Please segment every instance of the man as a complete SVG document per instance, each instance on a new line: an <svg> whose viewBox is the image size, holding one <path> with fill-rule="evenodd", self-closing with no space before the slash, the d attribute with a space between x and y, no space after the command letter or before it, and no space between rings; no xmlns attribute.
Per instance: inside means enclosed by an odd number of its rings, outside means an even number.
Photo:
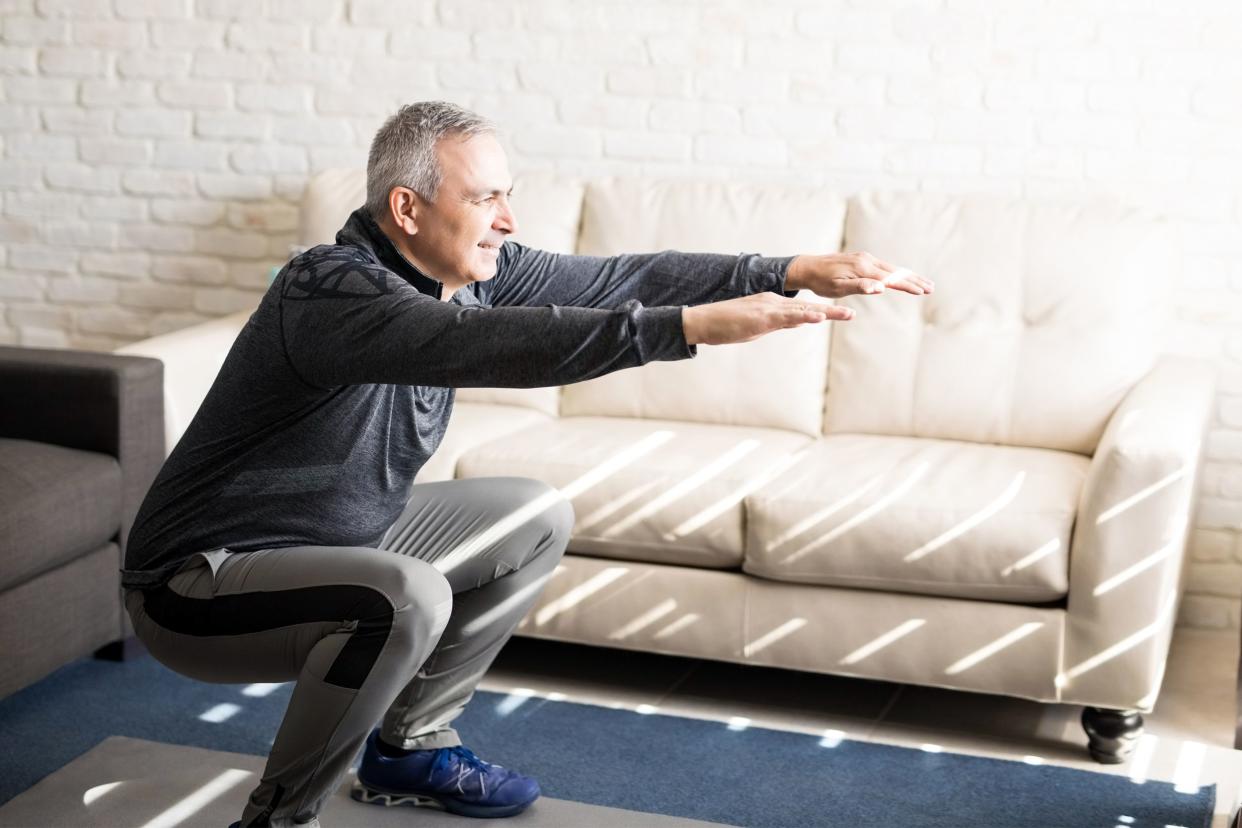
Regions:
<svg viewBox="0 0 1242 828"><path fill-rule="evenodd" d="M130 534L122 583L135 631L158 661L179 672L208 682L297 681L261 780L249 796L240 826L318 825L318 812L365 743L354 798L381 804L428 804L470 816L505 816L523 811L540 793L535 780L477 758L450 727L495 656L536 599L566 547L574 519L570 504L548 485L516 477L411 484L445 432L455 387L537 387L572 383L647 362L693 357L697 345L748 341L778 329L853 317L845 307L806 304L781 293L806 288L829 297L894 288L917 294L931 291L931 282L864 254L771 258L667 252L606 258L549 254L505 240L516 229L506 157L487 120L448 103L428 102L404 107L377 131L368 160L366 205L352 213L333 245L318 246L287 263L239 335L203 404L149 491Z"/></svg>

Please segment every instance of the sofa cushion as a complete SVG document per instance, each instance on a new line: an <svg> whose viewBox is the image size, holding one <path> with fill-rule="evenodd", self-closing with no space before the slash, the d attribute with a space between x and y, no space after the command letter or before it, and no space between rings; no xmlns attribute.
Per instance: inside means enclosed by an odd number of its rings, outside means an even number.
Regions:
<svg viewBox="0 0 1242 828"><path fill-rule="evenodd" d="M592 255L651 252L667 249L728 254L755 253L771 256L837 252L844 219L844 199L824 190L783 186L697 181L654 181L609 179L587 185L578 253ZM749 343L723 346L700 346L695 360L651 364L565 387L562 396L562 415L633 416L793 430L810 435L820 434L831 322L779 332Z"/></svg>
<svg viewBox="0 0 1242 828"><path fill-rule="evenodd" d="M1038 447L1092 454L1115 406L1153 364L1168 304L1158 291L1176 265L1176 241L1160 217L1107 200L1068 203L988 196L870 193L851 199L845 239L846 250L864 250L935 280L936 292L924 297L893 291L877 297L850 296L840 301L857 312L851 323L834 326L824 432L901 435Z"/></svg>
<svg viewBox="0 0 1242 828"><path fill-rule="evenodd" d="M122 473L117 460L109 455L30 441L0 438L0 551L0 591L86 554L109 542L120 530Z"/></svg>
<svg viewBox="0 0 1242 828"><path fill-rule="evenodd" d="M444 436L436 450L417 475L414 483L422 483L454 479L458 460L462 454L476 446L493 441L509 433L549 421L549 416L528 407L477 403L456 403Z"/></svg>
<svg viewBox="0 0 1242 828"><path fill-rule="evenodd" d="M827 436L803 453L791 469L745 498L748 530L744 571L767 579L945 596L1028 603L1061 599L1067 592L1070 539L1079 497L1090 460L1074 453L943 440L850 434Z"/></svg>
<svg viewBox="0 0 1242 828"><path fill-rule="evenodd" d="M720 568L740 566L743 546L742 497L793 461L795 453L812 442L808 437L781 430L746 428L671 421L589 417L567 417L517 432L466 452L457 463L457 477L508 476L533 477L561 489L575 507L576 523L570 550L606 557Z"/></svg>

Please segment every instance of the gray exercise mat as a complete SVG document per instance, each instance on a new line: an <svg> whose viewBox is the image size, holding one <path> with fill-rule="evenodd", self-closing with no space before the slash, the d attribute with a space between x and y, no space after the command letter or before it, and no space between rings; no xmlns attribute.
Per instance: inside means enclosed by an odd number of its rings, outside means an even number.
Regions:
<svg viewBox="0 0 1242 828"><path fill-rule="evenodd" d="M240 817L246 797L263 768L263 757L112 736L0 807L0 828L49 828L54 825L93 828L224 828ZM358 803L348 797L353 775L344 781L319 817L323 828L472 828L485 821L496 828L509 825L533 828L633 828L638 825L659 828L692 828L719 824L540 797L534 805L520 815L502 820L475 820L424 808L389 808Z"/></svg>

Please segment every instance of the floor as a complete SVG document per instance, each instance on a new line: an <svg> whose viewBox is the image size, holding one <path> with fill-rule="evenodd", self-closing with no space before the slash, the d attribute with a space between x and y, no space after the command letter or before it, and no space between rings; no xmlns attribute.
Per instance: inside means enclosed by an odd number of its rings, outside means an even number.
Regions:
<svg viewBox="0 0 1242 828"><path fill-rule="evenodd" d="M738 665L516 637L508 643L481 684L481 689L694 717L819 734L831 738L863 740L1075 767L1128 775L1138 784L1147 779L1173 781L1192 790L1204 784L1217 784L1217 812L1211 828L1226 828L1242 794L1242 752L1233 750L1239 632L1179 629L1175 634L1163 689L1154 711L1146 716L1145 732L1129 763L1102 767L1087 756L1078 706L1041 704L1020 699Z"/></svg>

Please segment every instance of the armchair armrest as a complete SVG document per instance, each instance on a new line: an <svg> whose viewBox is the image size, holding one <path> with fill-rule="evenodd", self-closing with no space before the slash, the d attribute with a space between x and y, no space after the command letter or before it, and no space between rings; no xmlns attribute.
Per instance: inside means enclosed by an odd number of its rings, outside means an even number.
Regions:
<svg viewBox="0 0 1242 828"><path fill-rule="evenodd" d="M0 347L0 436L41 442L112 455L118 459L122 474L122 513L119 539L122 549L139 506L163 462L163 367L159 360L76 350L15 347Z"/></svg>
<svg viewBox="0 0 1242 828"><path fill-rule="evenodd" d="M1064 701L1109 708L1151 710L1159 690L1181 589L1183 561L1191 523L1198 473L1215 391L1214 369L1208 361L1164 355L1122 400L1106 427L1084 481L1071 546L1066 642L1058 683Z"/></svg>

